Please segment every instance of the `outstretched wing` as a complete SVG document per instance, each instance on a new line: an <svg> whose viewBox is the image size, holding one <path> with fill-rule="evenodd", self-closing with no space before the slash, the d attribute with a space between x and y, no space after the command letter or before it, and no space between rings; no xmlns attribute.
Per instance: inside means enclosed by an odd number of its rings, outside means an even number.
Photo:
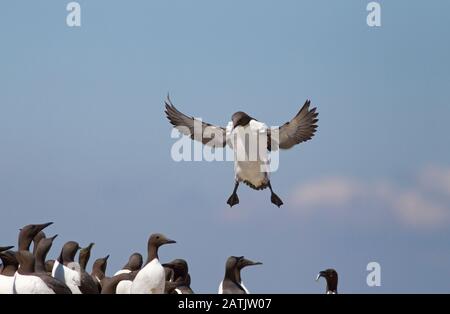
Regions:
<svg viewBox="0 0 450 314"><path fill-rule="evenodd" d="M192 117L190 117L177 110L168 96L165 102L165 112L171 124L183 134L189 136L193 139L201 142L206 145L214 147L224 147L226 144L226 132L225 128L206 123Z"/></svg>
<svg viewBox="0 0 450 314"><path fill-rule="evenodd" d="M278 149L278 147L282 149L288 149L297 144L310 140L314 135L317 129L318 115L315 108L310 109L310 100L307 100L303 106L294 118L277 129L273 129L270 131L270 135L268 139L269 143L268 144L269 149L274 150Z"/></svg>

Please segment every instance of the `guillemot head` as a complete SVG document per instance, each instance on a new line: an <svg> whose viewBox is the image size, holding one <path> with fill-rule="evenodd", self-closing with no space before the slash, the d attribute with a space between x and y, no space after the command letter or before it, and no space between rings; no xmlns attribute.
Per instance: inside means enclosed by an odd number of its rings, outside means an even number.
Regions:
<svg viewBox="0 0 450 314"><path fill-rule="evenodd" d="M104 275L106 273L107 263L109 256L110 255L104 256L106 257L96 259L93 265L92 269L93 269L92 273L95 274L100 274Z"/></svg>
<svg viewBox="0 0 450 314"><path fill-rule="evenodd" d="M0 252L0 259L2 262L4 267L9 265L13 265L18 266L18 262L16 257L16 253L12 251L2 251L4 252Z"/></svg>
<svg viewBox="0 0 450 314"><path fill-rule="evenodd" d="M237 112L232 115L232 117L233 129L239 126L246 126L253 118L244 112L240 111Z"/></svg>
<svg viewBox="0 0 450 314"><path fill-rule="evenodd" d="M135 271L141 269L143 262L143 258L141 254L139 253L133 253L129 258L128 262L127 263L123 268L123 269L127 269L131 271Z"/></svg>
<svg viewBox="0 0 450 314"><path fill-rule="evenodd" d="M326 292L329 293L337 293L338 279L338 273L333 269L327 269L323 271L320 271L316 278L316 282L317 281L322 277L326 279L327 285Z"/></svg>
<svg viewBox="0 0 450 314"><path fill-rule="evenodd" d="M173 280L175 280L179 277L185 277L188 273L188 266L187 262L183 259L176 259L168 263L163 264L162 266L173 270L174 274L174 276Z"/></svg>
<svg viewBox="0 0 450 314"><path fill-rule="evenodd" d="M27 225L20 229L18 241L19 245L19 250L29 250L30 245L34 238L37 234L48 226L54 223L52 222L47 222L49 223L39 224L31 224Z"/></svg>
<svg viewBox="0 0 450 314"><path fill-rule="evenodd" d="M168 244L176 243L176 241L168 238L167 237L160 233L156 233L151 235L148 241L149 246L152 246L158 248L163 245Z"/></svg>
<svg viewBox="0 0 450 314"><path fill-rule="evenodd" d="M37 256L43 256L44 260L49 251L52 246L54 239L58 236L57 234L52 237L46 238L41 239L38 244L34 255Z"/></svg>
<svg viewBox="0 0 450 314"><path fill-rule="evenodd" d="M91 251L95 243L90 243L87 247L81 248L79 252L79 258L78 256L79 263L82 269L85 269L89 260L91 255Z"/></svg>
<svg viewBox="0 0 450 314"><path fill-rule="evenodd" d="M74 262L74 259L77 252L80 248L79 244L77 242L73 241L69 241L64 244L64 245L61 251L60 255L58 259L59 262L67 266L68 263Z"/></svg>

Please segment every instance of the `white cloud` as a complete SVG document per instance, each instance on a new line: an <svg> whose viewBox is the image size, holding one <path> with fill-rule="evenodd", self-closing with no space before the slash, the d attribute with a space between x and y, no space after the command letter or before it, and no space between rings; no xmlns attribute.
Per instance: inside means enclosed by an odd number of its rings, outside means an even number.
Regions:
<svg viewBox="0 0 450 314"><path fill-rule="evenodd" d="M437 191L446 195L450 197L450 169L441 167L433 166L428 166L421 172L419 176L419 180L423 187Z"/></svg>
<svg viewBox="0 0 450 314"><path fill-rule="evenodd" d="M450 169L431 167L422 171L417 182L414 182L413 187L404 187L391 180L369 181L359 180L343 176L339 177L328 177L301 184L294 189L291 199L292 205L290 209L300 214L312 215L316 213L322 213L342 215L347 218L358 211L367 210L381 218L393 219L405 226L421 228L432 228L444 226L448 226L450 222ZM435 197L436 192L445 193L447 197ZM362 217L359 215L352 215L356 217Z"/></svg>

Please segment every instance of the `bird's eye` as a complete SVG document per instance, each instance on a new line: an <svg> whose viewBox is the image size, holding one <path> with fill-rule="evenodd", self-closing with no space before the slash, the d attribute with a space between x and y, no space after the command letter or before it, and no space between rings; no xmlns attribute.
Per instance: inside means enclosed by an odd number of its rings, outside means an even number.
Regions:
<svg viewBox="0 0 450 314"><path fill-rule="evenodd" d="M157 236L156 239L159 239L161 237Z"/></svg>

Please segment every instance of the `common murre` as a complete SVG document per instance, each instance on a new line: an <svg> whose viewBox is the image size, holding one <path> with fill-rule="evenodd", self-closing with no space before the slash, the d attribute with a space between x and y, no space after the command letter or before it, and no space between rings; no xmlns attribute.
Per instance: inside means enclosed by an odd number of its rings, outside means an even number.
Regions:
<svg viewBox="0 0 450 314"><path fill-rule="evenodd" d="M240 111L233 114L231 121L226 128L210 124L186 115L179 111L172 103L168 95L165 105L165 112L171 124L183 134L212 147L224 147L228 145L233 149L235 157L235 183L233 191L227 202L231 208L240 202L236 192L241 181L256 190L271 189L271 202L279 207L284 203L273 191L269 177L269 167L270 161L266 153L280 149L288 149L297 144L310 140L314 135L317 129L318 115L315 108L310 109L310 103L308 99L297 114L288 122L277 128L270 129L265 125L244 112ZM266 145L264 149L256 148L260 145ZM252 138L255 143L249 142L248 138Z"/></svg>
<svg viewBox="0 0 450 314"><path fill-rule="evenodd" d="M151 234L148 240L147 248L148 254L147 260L145 265L137 274L131 285L131 294L163 294L165 286L165 271L159 260L158 253L159 247L166 244L176 243L176 241L169 239L161 233Z"/></svg>
<svg viewBox="0 0 450 314"><path fill-rule="evenodd" d="M323 271L320 271L316 278L316 282L317 281L322 277L326 279L326 284L327 282L326 289L326 294L337 294L338 278L338 273L333 269L327 269Z"/></svg>

